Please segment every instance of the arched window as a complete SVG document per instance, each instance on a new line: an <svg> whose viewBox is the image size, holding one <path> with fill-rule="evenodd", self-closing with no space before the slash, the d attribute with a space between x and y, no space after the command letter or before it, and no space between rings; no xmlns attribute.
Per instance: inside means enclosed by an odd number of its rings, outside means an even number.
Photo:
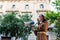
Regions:
<svg viewBox="0 0 60 40"><path fill-rule="evenodd" d="M44 8L44 4L40 4L40 8Z"/></svg>
<svg viewBox="0 0 60 40"><path fill-rule="evenodd" d="M15 8L15 5L13 3L12 8Z"/></svg>
<svg viewBox="0 0 60 40"><path fill-rule="evenodd" d="M29 9L29 5L27 3L25 6L25 9Z"/></svg>

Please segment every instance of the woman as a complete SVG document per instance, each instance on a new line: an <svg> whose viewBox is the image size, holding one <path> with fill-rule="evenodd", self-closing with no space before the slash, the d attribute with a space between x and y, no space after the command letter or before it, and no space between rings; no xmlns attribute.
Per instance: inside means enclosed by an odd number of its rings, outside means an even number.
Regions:
<svg viewBox="0 0 60 40"><path fill-rule="evenodd" d="M35 35L38 36L39 35L38 32L41 32L43 34L40 34L40 39L38 37L38 40L48 40L47 39L46 33L48 28L48 23L44 16L45 15L39 15L39 18L37 19L38 23L38 27L37 30L34 31Z"/></svg>

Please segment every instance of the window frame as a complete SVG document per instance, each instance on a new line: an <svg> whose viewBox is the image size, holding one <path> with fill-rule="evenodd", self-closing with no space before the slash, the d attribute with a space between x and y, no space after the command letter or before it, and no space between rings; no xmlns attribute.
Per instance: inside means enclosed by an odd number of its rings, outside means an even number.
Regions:
<svg viewBox="0 0 60 40"><path fill-rule="evenodd" d="M25 7L26 10L29 10L29 4L26 4Z"/></svg>
<svg viewBox="0 0 60 40"><path fill-rule="evenodd" d="M44 8L44 4L40 4L40 8L43 9Z"/></svg>

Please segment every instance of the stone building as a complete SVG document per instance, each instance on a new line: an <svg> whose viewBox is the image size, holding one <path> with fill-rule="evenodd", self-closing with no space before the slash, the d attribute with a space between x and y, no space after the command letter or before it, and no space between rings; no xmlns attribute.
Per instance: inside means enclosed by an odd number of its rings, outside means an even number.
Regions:
<svg viewBox="0 0 60 40"><path fill-rule="evenodd" d="M26 13L33 15L32 20L34 19L35 21L36 19L39 14L44 14L46 11L51 9L50 6L50 1L52 0L0 0L0 14L2 14L2 15L8 12L14 11L15 12L18 14L23 15L24 14L28 14Z"/></svg>
<svg viewBox="0 0 60 40"><path fill-rule="evenodd" d="M28 14L33 16L32 19L33 20L36 22L36 20L39 14L44 14L47 10L51 10L50 1L52 0L0 0L0 15L3 15L9 12L12 12L13 11L19 15L21 15ZM54 40L53 38L53 34L55 38L55 35L52 31L52 33L48 31L47 34L49 37L48 36L49 40ZM35 40L35 38L35 36L33 37L33 33L30 37L32 37L34 38L34 39L30 38L31 40Z"/></svg>

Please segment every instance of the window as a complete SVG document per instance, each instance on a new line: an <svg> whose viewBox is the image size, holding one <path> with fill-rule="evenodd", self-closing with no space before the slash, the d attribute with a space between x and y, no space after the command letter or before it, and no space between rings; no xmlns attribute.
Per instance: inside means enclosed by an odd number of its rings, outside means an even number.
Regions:
<svg viewBox="0 0 60 40"><path fill-rule="evenodd" d="M0 5L0 9L2 9L3 5Z"/></svg>
<svg viewBox="0 0 60 40"><path fill-rule="evenodd" d="M12 8L15 8L15 5L12 5Z"/></svg>
<svg viewBox="0 0 60 40"><path fill-rule="evenodd" d="M25 9L29 9L29 5L27 3L25 6Z"/></svg>
<svg viewBox="0 0 60 40"><path fill-rule="evenodd" d="M40 4L40 8L44 8L44 5L42 4Z"/></svg>

